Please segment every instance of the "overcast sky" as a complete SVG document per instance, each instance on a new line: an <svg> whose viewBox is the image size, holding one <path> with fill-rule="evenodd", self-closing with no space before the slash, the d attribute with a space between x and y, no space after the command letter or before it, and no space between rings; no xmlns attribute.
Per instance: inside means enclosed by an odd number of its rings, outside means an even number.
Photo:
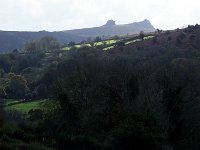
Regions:
<svg viewBox="0 0 200 150"><path fill-rule="evenodd" d="M200 4L199 0L0 0L0 30L13 30L34 31L45 30L52 31L56 31L80 28L98 26L105 24L107 20L111 19L115 20L117 24L130 23L140 21L147 19L151 21L155 28L164 29L171 29L180 28L189 24L193 24L200 23Z"/></svg>

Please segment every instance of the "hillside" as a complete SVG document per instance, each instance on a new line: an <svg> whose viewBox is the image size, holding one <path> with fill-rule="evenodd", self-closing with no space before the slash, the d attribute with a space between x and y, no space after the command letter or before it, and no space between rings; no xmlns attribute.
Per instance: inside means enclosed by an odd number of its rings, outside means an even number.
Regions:
<svg viewBox="0 0 200 150"><path fill-rule="evenodd" d="M71 41L80 41L84 39L84 38L77 35L74 35L69 33L65 33L61 31L59 32L49 32L45 31L35 32L24 32L6 31L0 31L0 52L11 51L14 49L19 49L23 48L23 47L26 42L39 39L45 36L50 36L54 37L61 43L63 43Z"/></svg>
<svg viewBox="0 0 200 150"><path fill-rule="evenodd" d="M125 36L115 39L111 39L99 42L79 43L61 50L33 51L25 53L18 53L0 54L0 108L0 129L0 149L23 149L38 150L42 149L47 150L53 149L58 150L68 149L73 150L130 150L134 149L143 150L196 150L200 149L200 123L199 119L200 111L200 71L199 67L200 61L199 45L200 33L200 26L196 25L185 28L169 31L162 31L158 30L154 33L144 34L141 33L137 36ZM113 21L110 21L105 26L115 25Z"/></svg>
<svg viewBox="0 0 200 150"><path fill-rule="evenodd" d="M85 29L70 30L66 31L50 32L45 31L35 32L24 32L4 31L0 31L0 52L12 51L14 49L19 49L23 48L24 44L29 41L39 39L42 37L47 36L52 36L56 38L60 43L66 43L72 41L79 42L83 40L87 40L89 37L104 36L127 35L125 34L137 34L142 30L145 32L150 32L155 30L154 28L148 20L144 20L144 21L132 23L130 24L121 25L117 25L114 23L109 24L109 20L108 23L100 27L89 28Z"/></svg>

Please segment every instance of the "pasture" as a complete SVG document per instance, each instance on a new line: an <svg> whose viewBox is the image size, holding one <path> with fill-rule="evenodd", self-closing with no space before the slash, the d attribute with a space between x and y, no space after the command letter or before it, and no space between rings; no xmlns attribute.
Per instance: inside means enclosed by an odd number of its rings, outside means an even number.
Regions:
<svg viewBox="0 0 200 150"><path fill-rule="evenodd" d="M47 101L45 100L38 100L27 102L22 102L14 100L8 100L5 105L5 107L4 107L6 111L17 111L23 113L21 114L26 114L31 110L42 109L43 104Z"/></svg>

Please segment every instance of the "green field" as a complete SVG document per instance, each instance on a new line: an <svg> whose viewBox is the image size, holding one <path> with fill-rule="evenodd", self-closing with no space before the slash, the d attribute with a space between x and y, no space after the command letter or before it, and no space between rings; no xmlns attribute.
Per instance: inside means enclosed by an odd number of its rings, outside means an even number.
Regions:
<svg viewBox="0 0 200 150"><path fill-rule="evenodd" d="M46 100L38 100L29 102L25 102L16 104L9 106L7 105L17 101L13 100L13 101L10 100L6 103L5 110L8 111L18 111L24 114L27 114L30 110L41 109L42 109L42 104L44 104Z"/></svg>
<svg viewBox="0 0 200 150"><path fill-rule="evenodd" d="M137 39L135 40L126 42L125 45L131 44L134 43L141 41L141 39Z"/></svg>
<svg viewBox="0 0 200 150"><path fill-rule="evenodd" d="M104 45L114 44L118 42L119 41L121 40L106 40L108 41L95 42L94 45L97 46L103 45L106 44Z"/></svg>
<svg viewBox="0 0 200 150"><path fill-rule="evenodd" d="M108 45L113 44L114 44L120 40L115 40L111 39L113 40L109 40L98 42L94 42L94 46ZM77 44L75 45L74 46L74 47L79 48L84 46L88 46L91 47L91 45L89 44ZM63 48L62 49L62 50L66 50L67 51L71 49L73 47L65 47Z"/></svg>
<svg viewBox="0 0 200 150"><path fill-rule="evenodd" d="M102 50L106 51L114 48L114 46L109 46L111 47L107 47Z"/></svg>
<svg viewBox="0 0 200 150"><path fill-rule="evenodd" d="M111 39L113 40L109 40L98 42L94 42L94 46L109 45L114 44L120 41L121 40L117 40ZM73 47L79 48L84 47L82 46L87 46L91 47L91 45L89 44L77 44ZM129 41L124 44L126 45L131 44L141 41L141 39L137 39L135 40ZM144 37L144 40L148 40L154 38L154 36L148 36ZM106 47L102 50L109 50L114 48L114 46L108 46L110 47ZM67 51L71 49L72 47L65 47L61 49Z"/></svg>
<svg viewBox="0 0 200 150"><path fill-rule="evenodd" d="M61 49L67 51L70 50L71 47L65 47Z"/></svg>
<svg viewBox="0 0 200 150"><path fill-rule="evenodd" d="M148 36L144 37L144 40L146 40L154 38L156 36Z"/></svg>

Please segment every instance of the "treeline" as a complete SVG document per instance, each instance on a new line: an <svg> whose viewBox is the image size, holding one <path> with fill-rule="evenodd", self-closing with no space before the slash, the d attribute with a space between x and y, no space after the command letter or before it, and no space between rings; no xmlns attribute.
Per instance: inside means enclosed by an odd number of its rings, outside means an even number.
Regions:
<svg viewBox="0 0 200 150"><path fill-rule="evenodd" d="M43 52L55 50L59 50L60 48L60 43L58 42L56 38L50 36L46 36L40 39L41 40L37 40L31 41L26 43L24 47L24 51L30 53L35 53L43 51Z"/></svg>

